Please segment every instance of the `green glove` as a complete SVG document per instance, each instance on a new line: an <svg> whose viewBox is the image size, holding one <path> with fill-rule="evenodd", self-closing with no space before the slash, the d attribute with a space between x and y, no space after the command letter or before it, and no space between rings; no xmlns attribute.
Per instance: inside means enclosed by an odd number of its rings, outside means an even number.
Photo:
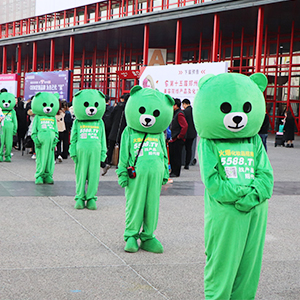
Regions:
<svg viewBox="0 0 300 300"><path fill-rule="evenodd" d="M121 175L118 180L118 184L122 187L124 188L124 187L128 186L128 176L124 175Z"/></svg>
<svg viewBox="0 0 300 300"><path fill-rule="evenodd" d="M259 200L256 190L253 187L252 191L245 196L235 202L235 208L240 211L243 212L249 212L252 208L256 206L260 203Z"/></svg>
<svg viewBox="0 0 300 300"><path fill-rule="evenodd" d="M37 148L41 148L41 144L42 145L38 139L36 138L34 141L35 147Z"/></svg>
<svg viewBox="0 0 300 300"><path fill-rule="evenodd" d="M168 178L163 178L163 183L161 184L165 185L168 181Z"/></svg>
<svg viewBox="0 0 300 300"><path fill-rule="evenodd" d="M77 161L77 156L71 156L71 158L74 162L76 164L78 160Z"/></svg>

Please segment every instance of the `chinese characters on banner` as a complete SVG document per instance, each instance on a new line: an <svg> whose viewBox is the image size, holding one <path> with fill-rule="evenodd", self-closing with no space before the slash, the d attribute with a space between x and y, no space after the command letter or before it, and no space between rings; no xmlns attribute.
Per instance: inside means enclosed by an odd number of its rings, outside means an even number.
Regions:
<svg viewBox="0 0 300 300"><path fill-rule="evenodd" d="M183 100L185 98L189 99L193 104L193 100L198 90L198 82L200 78L207 74L213 74L215 75L228 72L228 67L227 62L220 62L216 63L187 64L176 65L154 66L141 67L139 83L143 88L150 88L157 89L161 92L168 94L173 97Z"/></svg>
<svg viewBox="0 0 300 300"><path fill-rule="evenodd" d="M51 72L37 72L25 73L25 81L24 96L25 100L29 99L37 93L40 92L44 92L59 93L61 99L65 99L63 100L69 101L69 71L55 71Z"/></svg>

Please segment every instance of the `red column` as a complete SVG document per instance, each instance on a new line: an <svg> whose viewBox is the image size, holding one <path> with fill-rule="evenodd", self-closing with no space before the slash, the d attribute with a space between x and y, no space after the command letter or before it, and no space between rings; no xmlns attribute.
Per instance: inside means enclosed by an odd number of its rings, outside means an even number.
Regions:
<svg viewBox="0 0 300 300"><path fill-rule="evenodd" d="M149 24L145 24L144 29L144 41L143 58L143 66L147 66L148 64L148 59L149 43Z"/></svg>
<svg viewBox="0 0 300 300"><path fill-rule="evenodd" d="M87 15L87 5L85 5L84 16L84 24L87 24L87 18L88 20Z"/></svg>
<svg viewBox="0 0 300 300"><path fill-rule="evenodd" d="M218 53L219 35L219 16L220 15L216 14L214 16L214 26L213 37L212 54L212 62L217 62L218 60Z"/></svg>
<svg viewBox="0 0 300 300"><path fill-rule="evenodd" d="M257 30L256 45L256 53L255 68L255 72L260 72L261 68L262 47L263 37L264 16L264 9L263 7L259 7L258 14Z"/></svg>
<svg viewBox="0 0 300 300"><path fill-rule="evenodd" d="M97 22L99 18L99 4L97 1L95 11L95 22Z"/></svg>
<svg viewBox="0 0 300 300"><path fill-rule="evenodd" d="M2 74L6 74L7 72L7 47L5 46L3 46L3 53L2 68Z"/></svg>
<svg viewBox="0 0 300 300"><path fill-rule="evenodd" d="M70 36L70 46L69 57L69 61L70 79L70 90L69 101L72 101L73 95L73 84L74 60L74 36Z"/></svg>
<svg viewBox="0 0 300 300"><path fill-rule="evenodd" d="M181 46L182 28L182 22L181 20L177 20L176 37L175 57L175 64L180 64L181 62Z"/></svg>
<svg viewBox="0 0 300 300"><path fill-rule="evenodd" d="M92 76L92 88L95 89L95 81L96 83L95 79L96 69L97 51L97 47L95 46L93 55L92 66L93 73Z"/></svg>
<svg viewBox="0 0 300 300"><path fill-rule="evenodd" d="M35 72L37 71L37 42L33 42L33 48L32 63L32 71Z"/></svg>
<svg viewBox="0 0 300 300"><path fill-rule="evenodd" d="M81 70L81 89L84 89L84 73L85 57L85 47L83 47L82 57Z"/></svg>
<svg viewBox="0 0 300 300"><path fill-rule="evenodd" d="M20 95L21 81L21 69L22 65L21 60L21 46L22 45L18 44L17 49L17 73L18 77L17 90L17 97L21 96Z"/></svg>
<svg viewBox="0 0 300 300"><path fill-rule="evenodd" d="M50 71L54 71L54 67L55 55L55 40L53 39L51 39L50 50Z"/></svg>

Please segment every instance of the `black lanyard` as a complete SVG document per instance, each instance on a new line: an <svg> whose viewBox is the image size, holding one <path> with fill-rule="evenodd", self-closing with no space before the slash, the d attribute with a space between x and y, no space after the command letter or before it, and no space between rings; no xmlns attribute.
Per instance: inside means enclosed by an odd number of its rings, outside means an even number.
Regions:
<svg viewBox="0 0 300 300"><path fill-rule="evenodd" d="M135 159L135 161L133 166L135 167L138 157L142 148L144 142L146 138L147 133L145 133L144 137L141 144Z"/></svg>

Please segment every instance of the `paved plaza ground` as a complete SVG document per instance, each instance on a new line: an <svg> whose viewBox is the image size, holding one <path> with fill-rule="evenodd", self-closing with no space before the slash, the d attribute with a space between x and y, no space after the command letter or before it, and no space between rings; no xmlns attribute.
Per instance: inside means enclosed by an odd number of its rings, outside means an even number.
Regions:
<svg viewBox="0 0 300 300"><path fill-rule="evenodd" d="M125 253L123 237L125 218L125 203L124 190L118 186L115 168L110 169L107 175L101 176L98 195L98 211L74 210L75 181L74 166L71 158L56 164L54 175L55 185L36 186L34 182L35 162L27 152L22 157L21 152L13 150L12 163L0 163L0 300L51 299L130 299L134 300L179 299L204 299L203 288L203 273L205 261L204 246L204 207L203 196L204 188L200 179L199 164L182 171L181 177L174 179L174 183L163 186L161 195L160 214L156 235L163 245L165 250L164 254L154 254L140 250L135 254ZM274 134L268 137L268 153L274 170L275 182L274 194L269 202L269 214L265 248L261 276L256 299L263 300L296 300L300 298L300 138L296 137L295 148L274 147Z"/></svg>

